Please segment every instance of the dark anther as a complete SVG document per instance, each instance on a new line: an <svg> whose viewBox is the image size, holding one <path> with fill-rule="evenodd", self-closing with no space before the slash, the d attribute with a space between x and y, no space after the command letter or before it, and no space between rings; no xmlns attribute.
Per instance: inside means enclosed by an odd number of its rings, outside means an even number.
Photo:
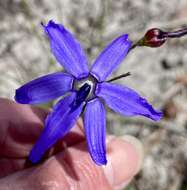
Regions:
<svg viewBox="0 0 187 190"><path fill-rule="evenodd" d="M91 89L91 85L90 85L87 83L85 83L77 92L76 98L73 103L72 110L74 110L79 107L82 103L83 102L85 101L89 94Z"/></svg>

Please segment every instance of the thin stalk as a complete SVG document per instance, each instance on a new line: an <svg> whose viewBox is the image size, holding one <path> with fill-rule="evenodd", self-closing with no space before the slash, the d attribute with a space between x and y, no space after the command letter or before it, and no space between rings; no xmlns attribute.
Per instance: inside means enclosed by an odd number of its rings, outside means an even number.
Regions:
<svg viewBox="0 0 187 190"><path fill-rule="evenodd" d="M117 80L131 75L130 71L129 73L128 71L127 73L120 75L109 80L106 82L111 82Z"/></svg>
<svg viewBox="0 0 187 190"><path fill-rule="evenodd" d="M187 27L180 30L171 32L164 32L163 36L166 37L172 38L176 38L181 37L187 34Z"/></svg>

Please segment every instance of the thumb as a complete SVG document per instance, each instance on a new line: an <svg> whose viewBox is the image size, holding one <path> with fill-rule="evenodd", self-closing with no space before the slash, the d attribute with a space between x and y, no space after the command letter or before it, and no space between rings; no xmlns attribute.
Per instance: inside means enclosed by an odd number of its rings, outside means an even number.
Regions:
<svg viewBox="0 0 187 190"><path fill-rule="evenodd" d="M108 164L104 167L103 167L105 175L112 187L112 189L116 189L116 190L125 188L131 181L136 174L138 173L141 168L143 162L143 158L144 154L143 147L140 141L136 138L132 136L126 135L125 136L118 138L111 136L107 138L108 150L108 155L107 153L108 160Z"/></svg>
<svg viewBox="0 0 187 190"><path fill-rule="evenodd" d="M43 189L68 190L70 189L87 190L87 189L92 190L99 189L104 190L121 189L129 183L134 176L140 169L142 162L143 156L143 152L141 143L135 138L130 136L126 136L121 138L112 137L108 138L107 147L107 154L108 162L106 166L98 166L91 160L90 156L87 151L86 143L84 142L68 148L62 152L52 157L45 162L41 165L18 172L12 175L0 180L1 187L5 189L7 184L10 189L12 183L12 189L20 189L24 186L27 190L34 189Z"/></svg>

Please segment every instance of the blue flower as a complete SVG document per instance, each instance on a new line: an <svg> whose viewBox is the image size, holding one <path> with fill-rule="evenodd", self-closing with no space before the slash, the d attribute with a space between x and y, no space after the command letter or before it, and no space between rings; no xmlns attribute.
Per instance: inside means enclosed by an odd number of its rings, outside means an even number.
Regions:
<svg viewBox="0 0 187 190"><path fill-rule="evenodd" d="M45 127L41 135L31 151L29 158L33 163L37 163L48 149L56 143L58 139L64 137L70 130L74 126L76 121L84 109L84 126L88 149L92 159L97 165L102 165L107 163L106 154L105 136L106 134L106 124L105 109L103 105L103 101L113 110L116 112L126 116L132 116L139 115L147 117L155 121L161 119L162 114L160 111L156 111L146 100L133 90L127 87L116 84L105 82L106 79L121 62L125 58L132 43L128 39L128 35L125 34L117 38L113 41L102 51L89 70L85 54L79 43L71 33L65 29L63 25L57 24L51 21L46 25L44 25L44 30L49 38L52 52L57 60L64 68L66 72L59 72L46 75L31 81L16 90L15 100L19 103L26 104L37 104L44 103L50 100L63 96L61 100L54 106L53 110L48 116L45 122Z"/></svg>

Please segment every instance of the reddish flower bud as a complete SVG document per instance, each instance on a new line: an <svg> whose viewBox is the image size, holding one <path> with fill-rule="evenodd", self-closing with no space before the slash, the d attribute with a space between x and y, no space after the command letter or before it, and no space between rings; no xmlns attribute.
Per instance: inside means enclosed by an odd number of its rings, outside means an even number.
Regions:
<svg viewBox="0 0 187 190"><path fill-rule="evenodd" d="M162 46L169 38L179 38L184 36L187 35L187 27L184 28L179 30L174 31L170 31L166 32L161 30L162 29L157 28L153 28L148 30L145 34L138 42L134 43L130 49L128 50L130 51L138 46L143 46L152 47L154 48Z"/></svg>
<svg viewBox="0 0 187 190"><path fill-rule="evenodd" d="M167 35L161 30L157 28L153 28L153 29L148 30L144 36L138 43L139 46L157 47L159 47L163 44L164 44L167 39Z"/></svg>

